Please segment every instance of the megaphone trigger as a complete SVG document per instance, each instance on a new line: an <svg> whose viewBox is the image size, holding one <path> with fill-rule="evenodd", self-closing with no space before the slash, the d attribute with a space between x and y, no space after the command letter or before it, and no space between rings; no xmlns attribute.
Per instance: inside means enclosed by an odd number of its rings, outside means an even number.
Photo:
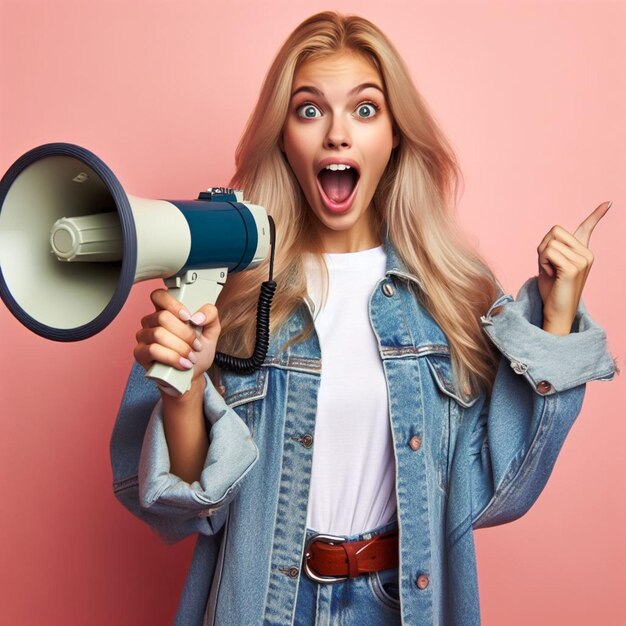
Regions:
<svg viewBox="0 0 626 626"><path fill-rule="evenodd" d="M190 311L194 311L200 308L205 303L215 304L225 282L227 274L227 268L217 268L209 270L195 270L186 272L183 276L172 277L164 281L171 296L177 299ZM154 363L146 373L146 377L155 381L161 389L166 388L173 390L172 395L178 394L182 395L190 388L193 374L193 370L181 370L159 363ZM196 327L197 334L201 334L201 328Z"/></svg>

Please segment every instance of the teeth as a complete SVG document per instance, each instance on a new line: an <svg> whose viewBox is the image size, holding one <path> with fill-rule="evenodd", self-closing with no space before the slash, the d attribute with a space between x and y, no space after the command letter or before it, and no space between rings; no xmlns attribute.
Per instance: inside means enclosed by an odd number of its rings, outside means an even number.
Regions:
<svg viewBox="0 0 626 626"><path fill-rule="evenodd" d="M350 165L342 164L331 164L325 167L325 169L333 171L343 170L347 170L351 168L351 166Z"/></svg>

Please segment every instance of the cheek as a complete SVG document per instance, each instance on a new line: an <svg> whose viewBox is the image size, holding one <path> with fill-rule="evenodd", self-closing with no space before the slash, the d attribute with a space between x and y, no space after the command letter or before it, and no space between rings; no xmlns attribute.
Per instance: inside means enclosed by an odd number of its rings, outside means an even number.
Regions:
<svg viewBox="0 0 626 626"><path fill-rule="evenodd" d="M379 178L384 171L391 156L392 149L395 147L393 135L390 128L388 132L384 132L372 137L369 146L369 150L371 157L371 162L373 166L373 170Z"/></svg>
<svg viewBox="0 0 626 626"><path fill-rule="evenodd" d="M301 185L303 184L305 175L310 169L311 160L302 142L294 141L291 135L285 134L283 142L284 152L288 162Z"/></svg>

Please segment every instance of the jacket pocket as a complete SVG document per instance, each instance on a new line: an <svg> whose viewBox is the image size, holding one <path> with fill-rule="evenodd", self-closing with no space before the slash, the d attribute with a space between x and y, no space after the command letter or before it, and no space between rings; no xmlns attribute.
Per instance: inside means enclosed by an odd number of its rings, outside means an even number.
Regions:
<svg viewBox="0 0 626 626"><path fill-rule="evenodd" d="M254 438L254 432L257 401L266 398L268 387L268 368L262 366L262 368L250 374L242 375L235 374L228 372L223 372L221 377L223 388L223 396L226 403L229 407L235 410L248 427Z"/></svg>
<svg viewBox="0 0 626 626"><path fill-rule="evenodd" d="M477 400L479 396L462 393L458 391L454 383L452 369L451 359L449 355L439 354L432 354L425 357L440 391L454 400L456 403L465 408L471 407Z"/></svg>
<svg viewBox="0 0 626 626"><path fill-rule="evenodd" d="M460 392L454 383L451 360L449 354L431 354L424 357L431 373L442 408L433 419L441 419L440 423L432 425L439 438L436 461L438 485L443 492L447 494L449 471L454 452L458 427L465 409L471 407L478 399L478 395L472 396Z"/></svg>

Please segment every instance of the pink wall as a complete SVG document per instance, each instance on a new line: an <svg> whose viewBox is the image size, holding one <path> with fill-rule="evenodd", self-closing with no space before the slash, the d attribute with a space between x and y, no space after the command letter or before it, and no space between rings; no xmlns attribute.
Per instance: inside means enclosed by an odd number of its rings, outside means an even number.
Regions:
<svg viewBox="0 0 626 626"><path fill-rule="evenodd" d="M467 183L459 214L511 292L536 270L535 247L554 222L571 229L601 201L612 198L615 204L591 240L597 258L584 295L590 311L609 331L612 350L623 369L625 332L619 309L625 305L623 240L626 232L626 129L625 4L614 2L362 2L334 2L339 10L359 12L380 25L394 40L458 151ZM273 53L292 26L329 3L314 0L296 5L272 0L263 4L151 1L0 1L0 173L29 148L50 141L70 141L91 149L109 164L131 194L149 197L192 197L203 187L226 182L233 170L233 150ZM116 503L109 488L108 439L128 371L137 321L149 308L147 294L155 285L136 287L127 306L111 326L92 340L72 345L55 344L29 334L0 305L0 415L0 623L20 625L166 625L171 620L193 543L166 547ZM584 409L566 444L551 481L530 514L515 523L477 533L482 604L485 626L626 625L625 480L624 380L590 384Z"/></svg>

